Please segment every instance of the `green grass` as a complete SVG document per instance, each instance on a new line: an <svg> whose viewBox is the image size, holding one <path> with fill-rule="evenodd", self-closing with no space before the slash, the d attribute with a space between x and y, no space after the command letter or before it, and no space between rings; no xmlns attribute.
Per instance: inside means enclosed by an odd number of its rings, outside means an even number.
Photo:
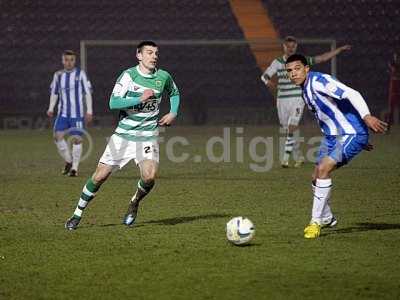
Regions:
<svg viewBox="0 0 400 300"><path fill-rule="evenodd" d="M335 172L332 205L339 220L338 228L325 230L318 240L304 240L302 231L309 218L311 204L310 177L314 165L308 163L301 169L281 169L276 161L269 172L255 173L248 167L252 160L247 150L249 140L256 135L277 137L277 128L244 128L245 145L244 162L214 163L204 160L206 140L214 135L222 136L222 128L188 127L168 128L168 136L178 135L188 138L190 145L175 149L176 156L185 151L192 157L184 163L173 163L166 159L163 144L159 179L155 188L142 204L137 225L129 230L120 224L138 178L138 170L131 164L115 174L102 188L87 210L78 230L71 232L64 230L64 222L72 213L83 185L95 167L112 130L91 130L95 146L88 160L82 162L79 178L70 178L59 175L61 164L49 131L0 131L1 147L0 172L0 299L243 299L372 299L398 299L400 295L400 209L399 204L400 182L400 127L388 135L371 137L376 149L370 153L363 153L347 166ZM225 224L230 218L239 215L248 216L256 224L256 236L250 246L238 247L229 244L225 238ZM314 129L307 129L307 138L320 134ZM203 163L194 163L193 155L202 155ZM262 156L264 149L260 146L257 151ZM276 158L277 145L272 150Z"/></svg>

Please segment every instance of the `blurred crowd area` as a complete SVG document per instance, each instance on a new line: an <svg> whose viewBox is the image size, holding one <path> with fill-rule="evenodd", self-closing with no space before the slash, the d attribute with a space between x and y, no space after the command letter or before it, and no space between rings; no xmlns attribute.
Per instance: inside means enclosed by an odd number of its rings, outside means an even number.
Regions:
<svg viewBox="0 0 400 300"><path fill-rule="evenodd" d="M160 66L172 74L181 91L182 97L182 114L179 121L183 124L245 123L250 124L277 123L273 97L260 80L261 70L256 61L249 45L232 43L216 44L211 41L244 41L245 37L232 10L228 0L157 0L147 3L140 1L102 0L78 2L21 0L2 3L0 26L2 33L0 59L1 63L0 74L0 127L34 127L49 126L44 117L48 104L50 82L55 71L61 68L61 52L66 49L73 49L79 53L81 40L133 40L152 39L158 41L186 40L211 42L200 45L195 44L167 45L160 47ZM293 35L300 39L313 38L337 40L337 45L352 44L352 51L337 58L337 78L361 92L374 112L379 115L387 110L390 76L389 64L400 44L400 23L394 21L400 18L400 0L263 0L263 4L280 36ZM87 48L87 71L93 86L94 110L96 116L111 124L114 120L108 109L108 99L115 81L121 71L136 64L134 46L108 47L94 46ZM309 55L314 55L329 50L326 45L300 45L299 50ZM329 72L331 67L329 63L317 67L320 71Z"/></svg>

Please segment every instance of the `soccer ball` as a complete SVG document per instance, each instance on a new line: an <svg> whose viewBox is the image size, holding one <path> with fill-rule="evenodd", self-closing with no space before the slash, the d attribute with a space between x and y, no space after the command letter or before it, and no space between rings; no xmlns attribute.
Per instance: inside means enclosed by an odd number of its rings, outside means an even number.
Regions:
<svg viewBox="0 0 400 300"><path fill-rule="evenodd" d="M231 219L226 225L226 233L228 241L236 245L244 245L250 242L254 236L255 230L253 223L247 218L239 216Z"/></svg>

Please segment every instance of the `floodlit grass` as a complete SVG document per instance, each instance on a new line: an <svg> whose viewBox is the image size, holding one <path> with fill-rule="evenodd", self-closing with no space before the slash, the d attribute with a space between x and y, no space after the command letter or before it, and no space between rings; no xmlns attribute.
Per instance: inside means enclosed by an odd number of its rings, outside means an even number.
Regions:
<svg viewBox="0 0 400 300"><path fill-rule="evenodd" d="M243 136L243 163L238 158L236 150L231 153L230 162L211 163L206 154L206 143L213 136L223 136L222 127L172 127L167 130L166 141L175 135L185 137L191 145L175 145L174 155L190 154L185 162L173 163L165 155L166 142L162 144L160 171L155 190L142 202L136 227L125 228L121 222L138 178L138 170L131 164L110 178L87 209L78 231L69 232L64 229L64 222L72 213L83 185L94 169L112 130L91 130L95 146L88 160L82 162L78 179L59 175L62 164L48 131L0 131L1 146L0 171L0 299L243 299L398 299L400 295L400 159L400 136L398 127L389 135L373 136L371 140L376 149L372 152L359 155L351 164L335 172L332 206L339 220L338 228L324 230L318 240L304 240L302 231L310 216L311 200L310 177L314 164L308 163L301 169L281 169L277 160L277 128L244 127L243 135L231 127L231 145L234 150ZM225 223L238 214L250 218L256 226L256 237L248 247L235 247L225 240ZM274 146L267 149L276 158L269 172L253 172L249 164L265 166L265 162L255 162L249 151L249 144L254 136L274 137ZM306 140L320 133L315 129L306 129ZM261 144L256 148L259 156L265 154L265 147ZM215 156L222 154L220 145L215 147ZM306 151L315 145L303 145Z"/></svg>

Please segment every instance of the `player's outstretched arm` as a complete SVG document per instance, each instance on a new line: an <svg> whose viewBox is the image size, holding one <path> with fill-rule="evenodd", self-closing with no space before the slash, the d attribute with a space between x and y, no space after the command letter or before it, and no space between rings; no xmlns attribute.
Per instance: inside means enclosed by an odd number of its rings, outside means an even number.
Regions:
<svg viewBox="0 0 400 300"><path fill-rule="evenodd" d="M377 133L383 133L387 131L388 124L375 117L371 115L365 115L363 119L366 125L372 130Z"/></svg>
<svg viewBox="0 0 400 300"><path fill-rule="evenodd" d="M351 50L351 45L345 45L331 51L315 56L315 62L316 64L320 63L325 62L331 59L339 54L344 51L348 51Z"/></svg>

